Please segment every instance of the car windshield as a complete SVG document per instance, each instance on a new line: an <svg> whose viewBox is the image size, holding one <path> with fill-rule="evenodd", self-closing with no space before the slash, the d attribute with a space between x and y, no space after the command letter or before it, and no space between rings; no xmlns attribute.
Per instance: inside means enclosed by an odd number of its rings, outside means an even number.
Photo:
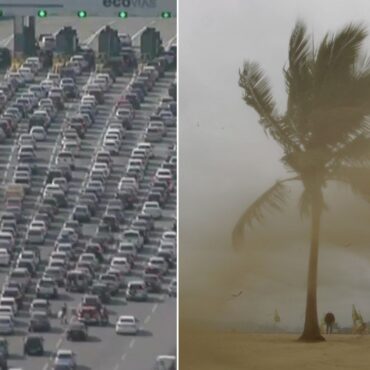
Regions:
<svg viewBox="0 0 370 370"><path fill-rule="evenodd" d="M0 318L0 324L9 324L10 320L11 319L5 318Z"/></svg>
<svg viewBox="0 0 370 370"><path fill-rule="evenodd" d="M71 354L65 353L60 353L62 354L58 354L58 358L61 359L70 359L72 358Z"/></svg>
<svg viewBox="0 0 370 370"><path fill-rule="evenodd" d="M29 346L33 347L37 347L41 345L41 339L39 338L27 338L26 340L26 344Z"/></svg>

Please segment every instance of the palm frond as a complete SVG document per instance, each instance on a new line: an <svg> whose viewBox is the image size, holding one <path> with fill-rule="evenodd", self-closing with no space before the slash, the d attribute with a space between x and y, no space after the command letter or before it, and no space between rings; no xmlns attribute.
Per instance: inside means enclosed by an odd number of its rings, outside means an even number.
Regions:
<svg viewBox="0 0 370 370"><path fill-rule="evenodd" d="M312 103L312 73L313 57L311 44L307 35L306 27L303 22L298 21L292 33L289 44L289 63L288 68L283 69L285 79L286 89L288 96L287 107L287 111L285 115L285 119L290 121L290 125L295 128L296 133L299 138L301 143L304 144L307 138L307 116Z"/></svg>
<svg viewBox="0 0 370 370"><path fill-rule="evenodd" d="M267 133L273 137L285 150L291 150L298 147L294 141L294 132L290 131L288 125L280 119L276 110L276 105L272 96L270 83L258 63L250 62L245 62L242 71L239 71L239 85L243 90L243 100L257 112L260 117L259 122Z"/></svg>
<svg viewBox="0 0 370 370"><path fill-rule="evenodd" d="M357 166L370 165L370 137L366 136L362 133L360 133L354 136L350 136L345 144L341 146L336 148L331 155L330 160L327 164L327 169L333 169L343 165L353 166Z"/></svg>
<svg viewBox="0 0 370 370"><path fill-rule="evenodd" d="M286 201L286 197L288 193L288 190L284 183L285 182L298 179L296 177L284 180L278 181L269 189L265 192L252 203L242 215L239 219L233 230L232 235L232 242L234 247L238 247L242 244L243 240L244 229L245 225L253 226L253 221L262 222L264 218L264 212L269 209L270 210L281 211Z"/></svg>
<svg viewBox="0 0 370 370"><path fill-rule="evenodd" d="M370 202L370 167L358 167L344 166L340 166L330 173L327 180L337 181L341 182L345 184L349 185L353 193Z"/></svg>
<svg viewBox="0 0 370 370"><path fill-rule="evenodd" d="M342 29L339 33L331 36L327 34L321 43L317 53L315 68L315 79L318 84L322 85L329 79L335 78L342 79L347 77L349 72L352 70L356 60L358 59L361 46L367 35L366 27L361 24L349 24Z"/></svg>

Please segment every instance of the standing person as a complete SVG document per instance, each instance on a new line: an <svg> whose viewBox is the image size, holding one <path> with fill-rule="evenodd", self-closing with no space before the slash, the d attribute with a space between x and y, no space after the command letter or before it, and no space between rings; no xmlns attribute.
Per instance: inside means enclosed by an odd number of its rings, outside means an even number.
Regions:
<svg viewBox="0 0 370 370"><path fill-rule="evenodd" d="M61 324L66 324L67 322L67 305L65 302L62 307L61 312L60 318L61 320Z"/></svg>
<svg viewBox="0 0 370 370"><path fill-rule="evenodd" d="M324 319L326 326L326 334L332 334L333 327L335 322L335 317L333 313L331 312L327 312Z"/></svg>

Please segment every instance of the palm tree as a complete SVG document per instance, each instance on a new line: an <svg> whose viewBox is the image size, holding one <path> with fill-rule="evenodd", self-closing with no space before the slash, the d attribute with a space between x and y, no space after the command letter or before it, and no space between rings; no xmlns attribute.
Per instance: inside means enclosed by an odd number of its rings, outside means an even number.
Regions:
<svg viewBox="0 0 370 370"><path fill-rule="evenodd" d="M253 222L263 220L265 210L283 210L289 190L287 184L296 180L303 185L303 191L300 197L299 206L302 217L309 216L311 222L305 322L303 332L299 339L303 341L320 341L324 339L320 333L317 309L317 280L318 258L321 215L327 208L324 199L324 189L330 181L339 181L350 187L354 193L370 202L370 121L367 117L370 113L370 60L361 54L361 47L367 35L367 31L363 25L350 24L335 34L326 34L317 48L310 41L305 24L298 20L291 35L289 46L288 66L283 70L288 98L285 114L279 114L272 96L269 82L259 65L253 62L245 62L242 70L239 71L239 85L243 91L243 100L259 114L259 122L265 131L270 136L282 147L284 154L281 161L292 176L278 181L249 206L236 224L232 234L233 245L237 247L242 244L245 225L253 226Z"/></svg>

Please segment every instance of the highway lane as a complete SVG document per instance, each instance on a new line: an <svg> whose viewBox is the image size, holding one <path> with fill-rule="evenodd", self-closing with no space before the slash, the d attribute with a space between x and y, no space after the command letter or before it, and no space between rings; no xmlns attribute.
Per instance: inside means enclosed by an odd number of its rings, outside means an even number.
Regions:
<svg viewBox="0 0 370 370"><path fill-rule="evenodd" d="M56 237L64 219L63 215L60 217L58 216L57 226L52 228L51 233L48 237L47 246L42 248L44 257L49 254L49 247L51 252L51 246ZM50 348L54 347L54 343L56 347L62 344L61 340L61 336L60 336L62 329L55 323L56 328L54 329L52 334L47 334L47 340L48 346L50 343ZM24 360L19 358L20 349L21 341L19 337L15 341L14 346L18 347L19 349L18 357L14 358L15 362L14 365L18 366L22 366L24 364ZM40 369L40 359L27 360L27 368L34 369ZM76 185L73 186L73 193L72 197L75 196L78 191L79 186L79 182L83 179L84 176L81 172L76 178ZM97 360L92 361L91 366L92 370L99 367L95 367L96 361L102 357L98 353ZM76 299L72 296L71 306L75 303L77 304L80 296L76 295ZM140 123L142 126L145 122L145 117L140 117ZM153 100L153 105L157 99L161 96L162 92L160 92L157 97L158 98ZM87 146L94 147L94 142L90 143L89 142ZM98 132L92 133L95 139L95 135L101 130L97 130ZM145 304L139 304L140 308L146 306ZM108 334L107 340L111 339L111 334ZM169 78L169 83L173 79L174 75ZM175 139L175 133L172 133L172 139ZM163 154L166 152L160 149L159 152ZM173 199L171 204L175 205L175 199ZM99 332L103 328L96 328ZM84 361L84 356L82 356L81 360ZM150 109L148 109L148 114L150 113ZM153 167L153 172L156 167L157 166ZM55 305L55 310L57 309L57 305ZM143 319L145 320L145 315L143 315ZM119 165L123 168L121 164L117 163ZM146 249L150 249L149 245ZM13 347L13 343L11 343L11 347ZM115 357L111 353L111 357ZM168 141L173 143L173 140ZM70 299L69 296L65 298ZM20 361L19 364L17 360L21 360ZM171 33L171 37L174 35ZM155 240L156 243L159 240ZM103 343L106 341L103 339ZM142 112L137 115L139 116ZM151 98L149 96L149 101ZM127 157L128 149L126 155ZM115 162L120 162L119 160ZM174 213L173 211L169 213ZM120 355L118 352L118 356ZM138 122L139 124L139 117ZM124 80L123 83L124 86ZM137 131L140 132L140 130ZM64 213L64 211L61 212ZM74 171L77 172L79 171ZM135 311L136 313L136 308ZM74 349L74 344L73 347Z"/></svg>

